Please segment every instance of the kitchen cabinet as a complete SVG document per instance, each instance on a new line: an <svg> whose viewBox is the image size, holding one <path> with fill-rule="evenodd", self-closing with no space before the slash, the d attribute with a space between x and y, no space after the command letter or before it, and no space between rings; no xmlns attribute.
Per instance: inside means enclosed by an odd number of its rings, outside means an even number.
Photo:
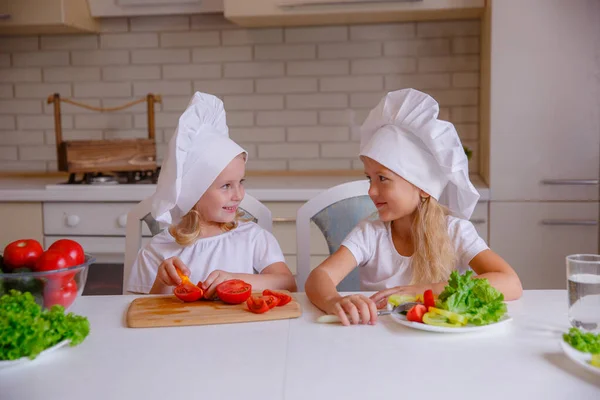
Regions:
<svg viewBox="0 0 600 400"><path fill-rule="evenodd" d="M600 40L600 1L580 0L568 2L537 0L529 1L503 0L491 2L490 113L490 183L491 191L490 214L490 245L516 269L526 289L562 289L566 288L565 255L579 253L599 253L598 233L600 161L600 65L597 58Z"/></svg>
<svg viewBox="0 0 600 400"><path fill-rule="evenodd" d="M566 270L565 257L570 254L598 252L598 205L593 202L493 202L490 206L490 239L493 250L502 256L517 272L525 289L566 289Z"/></svg>
<svg viewBox="0 0 600 400"><path fill-rule="evenodd" d="M598 60L600 37L600 2L592 0L560 1L535 0L524 2L518 0L492 1L491 24L491 126L490 184L493 200L511 201L530 200L598 200L600 172L600 64Z"/></svg>
<svg viewBox="0 0 600 400"><path fill-rule="evenodd" d="M27 35L50 34L86 33L94 33L99 31L99 23L91 16L87 0L5 0L0 3L0 35Z"/></svg>
<svg viewBox="0 0 600 400"><path fill-rule="evenodd" d="M93 17L115 17L153 15L176 15L223 12L223 0L88 0L91 8L91 13Z"/></svg>
<svg viewBox="0 0 600 400"><path fill-rule="evenodd" d="M226 18L239 25L247 27L350 24L355 23L383 23L381 22L479 18L485 6L485 0L425 0L417 1L331 0L224 0L224 12Z"/></svg>
<svg viewBox="0 0 600 400"><path fill-rule="evenodd" d="M2 221L2 229L0 229L0 254L6 245L16 240L28 238L36 240L43 244L42 204L41 202L31 203L15 203L10 202L6 203L0 203L0 221Z"/></svg>

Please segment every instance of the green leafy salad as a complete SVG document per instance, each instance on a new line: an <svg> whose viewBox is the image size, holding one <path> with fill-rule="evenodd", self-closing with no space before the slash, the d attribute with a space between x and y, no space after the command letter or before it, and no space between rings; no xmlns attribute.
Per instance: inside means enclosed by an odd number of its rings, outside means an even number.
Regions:
<svg viewBox="0 0 600 400"><path fill-rule="evenodd" d="M467 318L469 323L475 325L485 325L497 322L506 314L507 308L504 302L504 295L496 289L490 285L487 279L472 279L473 271L467 271L464 275L460 275L457 271L453 271L450 276L448 283L445 287L443 292L438 296L436 303L436 307L455 313L463 315Z"/></svg>
<svg viewBox="0 0 600 400"><path fill-rule="evenodd" d="M4 294L0 299L0 360L14 360L23 357L35 358L38 354L64 340L69 340L71 347L79 344L86 338L90 331L90 324L86 317L76 315L72 313L65 314L64 306L54 305L50 310L42 309L35 301L34 297L29 293L22 293L12 289L8 294Z"/></svg>

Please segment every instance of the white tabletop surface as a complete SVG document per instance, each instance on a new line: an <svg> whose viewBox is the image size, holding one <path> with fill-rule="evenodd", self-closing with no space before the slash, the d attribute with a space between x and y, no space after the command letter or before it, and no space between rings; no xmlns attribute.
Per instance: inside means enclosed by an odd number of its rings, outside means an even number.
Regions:
<svg viewBox="0 0 600 400"><path fill-rule="evenodd" d="M95 185L65 185L66 178L0 178L0 201L26 201L30 202L49 201L89 202L108 201L124 201L138 202L152 195L156 189L156 185L150 184L126 184L101 186ZM324 190L343 183L363 179L361 175L333 176L255 176L249 175L246 179L245 186L248 194L252 195L260 201L307 201L320 193ZM472 176L472 181L480 194L480 201L490 200L490 190L478 176Z"/></svg>
<svg viewBox="0 0 600 400"><path fill-rule="evenodd" d="M33 363L0 372L0 396L1 400L72 399L261 399L503 399L600 399L600 377L575 364L562 353L559 344L561 333L568 330L566 291L526 291L521 299L508 305L513 321L502 328L486 332L463 334L447 334L418 331L399 325L389 317L381 317L376 326L350 326L316 324L315 320L321 313L309 303L304 293L296 295L303 307L303 317L291 320L222 325L168 328L129 329L124 324L125 311L135 296L92 296L79 298L71 311L88 317L92 326L90 336L78 347L64 348Z"/></svg>

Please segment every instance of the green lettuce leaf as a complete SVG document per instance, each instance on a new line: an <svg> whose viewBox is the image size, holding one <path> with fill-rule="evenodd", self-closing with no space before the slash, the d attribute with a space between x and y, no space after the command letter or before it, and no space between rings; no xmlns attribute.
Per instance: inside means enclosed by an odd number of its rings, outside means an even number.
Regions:
<svg viewBox="0 0 600 400"><path fill-rule="evenodd" d="M0 360L13 360L23 357L35 358L42 351L66 339L71 341L71 346L81 343L89 333L90 327L88 319L71 313L65 314L63 306L55 305L49 310L44 310L36 303L34 298L29 292L23 293L11 289L10 293L0 297Z"/></svg>
<svg viewBox="0 0 600 400"><path fill-rule="evenodd" d="M476 325L486 325L492 323L497 322L506 314L507 310L503 294L489 284L486 278L472 279L473 271L467 271L463 276L456 271L453 271L450 276L448 284L438 298L436 305L440 308L464 315L469 319L469 323Z"/></svg>
<svg viewBox="0 0 600 400"><path fill-rule="evenodd" d="M600 334L595 334L591 332L583 332L576 328L572 327L569 332L563 334L563 340L569 344L574 348L582 352L587 353L596 354L600 354Z"/></svg>

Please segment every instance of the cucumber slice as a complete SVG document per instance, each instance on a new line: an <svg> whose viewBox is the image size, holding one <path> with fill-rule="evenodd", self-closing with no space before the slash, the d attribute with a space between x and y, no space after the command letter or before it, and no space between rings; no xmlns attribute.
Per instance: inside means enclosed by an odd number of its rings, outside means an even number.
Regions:
<svg viewBox="0 0 600 400"><path fill-rule="evenodd" d="M441 309L434 307L429 307L429 312L438 315L440 315L448 319L449 321L453 323L457 323L461 325L466 325L468 321L468 318L460 314Z"/></svg>
<svg viewBox="0 0 600 400"><path fill-rule="evenodd" d="M462 324L456 323L451 322L445 317L441 315L428 312L423 315L423 322L428 325L444 327L455 328L459 328L463 326Z"/></svg>

